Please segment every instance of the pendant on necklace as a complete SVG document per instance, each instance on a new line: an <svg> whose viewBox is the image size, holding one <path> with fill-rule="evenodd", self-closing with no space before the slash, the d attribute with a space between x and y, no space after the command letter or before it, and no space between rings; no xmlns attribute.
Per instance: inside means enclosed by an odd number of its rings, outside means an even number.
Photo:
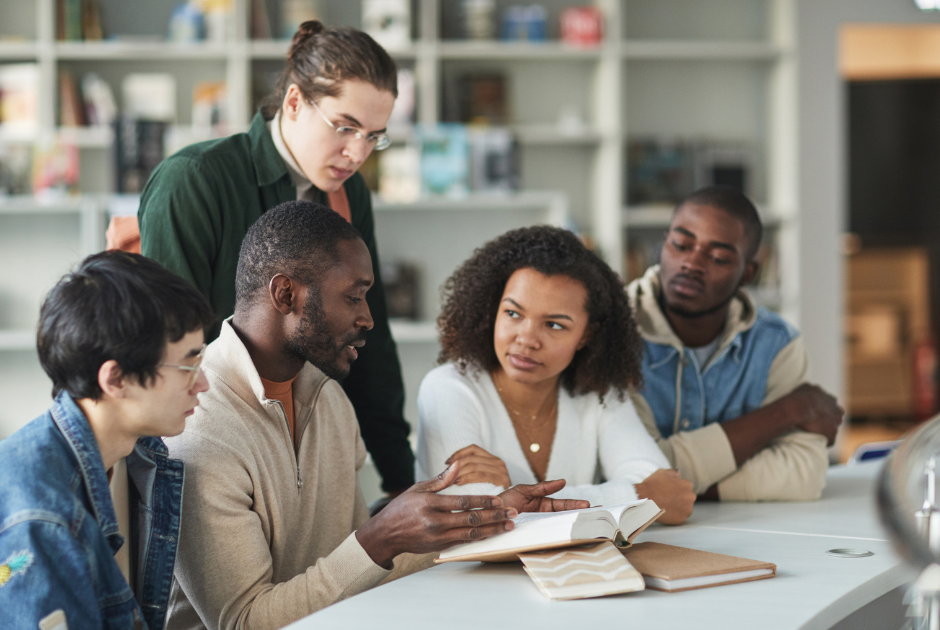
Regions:
<svg viewBox="0 0 940 630"><path fill-rule="evenodd" d="M529 447L529 450L533 453L537 453L540 449L540 445L537 443L531 443Z"/></svg>

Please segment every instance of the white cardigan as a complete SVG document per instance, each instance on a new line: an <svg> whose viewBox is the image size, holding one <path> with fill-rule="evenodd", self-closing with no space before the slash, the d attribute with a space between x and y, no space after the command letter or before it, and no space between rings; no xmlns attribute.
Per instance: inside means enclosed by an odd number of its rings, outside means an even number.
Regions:
<svg viewBox="0 0 940 630"><path fill-rule="evenodd" d="M629 398L622 403L612 391L601 404L598 395L570 396L563 387L559 389L557 425L545 479L565 479L568 485L553 497L586 499L593 505L617 505L638 499L633 484L640 482L658 469L670 467L668 461L644 427ZM512 484L535 484L537 480L526 459L507 412L488 372L469 368L466 375L461 375L454 364L447 364L430 371L423 380L418 395L419 424L416 457L416 475L418 480L430 479L445 469L445 460L462 447L476 444L504 461ZM505 489L489 483L475 483L447 488L446 494L497 494Z"/></svg>

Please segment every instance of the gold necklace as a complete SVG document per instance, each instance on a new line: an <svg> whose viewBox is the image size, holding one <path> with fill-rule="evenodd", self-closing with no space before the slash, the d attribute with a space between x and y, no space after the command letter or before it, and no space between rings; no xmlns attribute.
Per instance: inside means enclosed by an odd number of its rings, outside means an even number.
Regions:
<svg viewBox="0 0 940 630"><path fill-rule="evenodd" d="M526 414L509 406L503 397L503 391L493 378L494 385L496 388L501 401L506 409L512 414L510 418L514 426L520 429L529 445L530 452L537 453L541 449L541 445L536 441L530 439L529 429L524 425L513 420L512 415L520 417L527 417L532 421L536 421L545 408L545 405L551 400L553 404L545 420L539 425L532 430L537 433L548 425L553 419L557 402L557 391L552 395L548 396L539 409L534 415Z"/></svg>

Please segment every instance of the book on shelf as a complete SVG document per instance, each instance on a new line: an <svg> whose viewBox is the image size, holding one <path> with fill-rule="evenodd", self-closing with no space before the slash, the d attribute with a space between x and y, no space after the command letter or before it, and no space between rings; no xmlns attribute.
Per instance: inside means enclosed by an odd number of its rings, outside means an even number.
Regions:
<svg viewBox="0 0 940 630"><path fill-rule="evenodd" d="M117 109L113 93L109 84L95 73L89 72L84 75L81 82L81 94L83 101L87 123L91 126L109 126L113 124L117 116Z"/></svg>
<svg viewBox="0 0 940 630"><path fill-rule="evenodd" d="M167 128L167 123L159 121L142 120L127 116L122 116L117 119L115 138L115 160L117 193L140 193L152 172L164 157L164 138Z"/></svg>
<svg viewBox="0 0 940 630"><path fill-rule="evenodd" d="M640 591L645 589L644 579L612 542L605 541L595 544L563 549L519 554L525 570L545 596L554 600L571 600Z"/></svg>
<svg viewBox="0 0 940 630"><path fill-rule="evenodd" d="M49 144L41 143L34 146L32 171L33 185L33 195L60 195L77 192L79 180L79 152L76 146L69 144L55 142Z"/></svg>
<svg viewBox="0 0 940 630"><path fill-rule="evenodd" d="M59 72L59 99L60 121L61 125L65 127L78 127L86 125L84 106L75 80L69 72L63 70Z"/></svg>
<svg viewBox="0 0 940 630"><path fill-rule="evenodd" d="M776 565L771 563L653 542L643 542L620 550L629 562L643 575L647 588L670 592L675 592L770 578L776 576Z"/></svg>
<svg viewBox="0 0 940 630"><path fill-rule="evenodd" d="M468 188L469 166L467 132L464 125L453 123L441 123L433 126L423 125L416 126L416 135L420 152L420 176L422 194L447 195L453 197L461 197L467 194Z"/></svg>
<svg viewBox="0 0 940 630"><path fill-rule="evenodd" d="M202 81L195 84L193 89L192 126L196 132L209 136L220 137L227 135L227 127L228 117L226 111L226 104L227 90L225 81Z"/></svg>
<svg viewBox="0 0 940 630"><path fill-rule="evenodd" d="M362 30L372 37L379 45L388 50L400 50L406 48L411 42L411 0L362 0Z"/></svg>
<svg viewBox="0 0 940 630"><path fill-rule="evenodd" d="M5 131L26 136L34 133L38 130L39 88L39 65L34 63L0 64L0 124Z"/></svg>
<svg viewBox="0 0 940 630"><path fill-rule="evenodd" d="M27 195L32 193L32 145L28 143L0 143L0 195Z"/></svg>
<svg viewBox="0 0 940 630"><path fill-rule="evenodd" d="M81 23L82 39L89 41L99 41L103 39L103 32L101 22L100 4L98 0L82 0L81 7Z"/></svg>
<svg viewBox="0 0 940 630"><path fill-rule="evenodd" d="M504 73L494 72L478 72L446 77L447 88L444 93L445 100L444 120L486 125L500 125L509 123L509 116L506 96L507 92L507 81Z"/></svg>
<svg viewBox="0 0 940 630"><path fill-rule="evenodd" d="M754 200L760 195L761 189L759 178L758 157L756 149L748 143L712 139L645 137L629 139L627 153L627 197L629 205L655 204L659 203L674 204L695 190L712 185L723 185L735 188Z"/></svg>
<svg viewBox="0 0 940 630"><path fill-rule="evenodd" d="M378 192L383 201L390 203L412 203L419 198L421 191L421 156L420 149L412 144L401 147L391 147L381 152L378 158Z"/></svg>
<svg viewBox="0 0 940 630"><path fill-rule="evenodd" d="M471 127L467 130L470 153L471 187L474 191L485 192L511 192L519 189L520 154L518 140L508 128L478 127Z"/></svg>
<svg viewBox="0 0 940 630"><path fill-rule="evenodd" d="M266 4L266 0L251 0L251 9L250 32L252 39L257 39L264 40L271 39L272 33L270 18Z"/></svg>
<svg viewBox="0 0 940 630"><path fill-rule="evenodd" d="M598 507L560 512L536 513L521 513L514 519L515 529L482 540L454 546L442 552L436 562L472 561L505 562L516 560L521 553L569 547L609 540L621 545L631 545L634 538L664 513L651 499L642 499L625 505L609 507Z"/></svg>
<svg viewBox="0 0 940 630"><path fill-rule="evenodd" d="M176 77L170 73L129 73L122 79L123 114L136 119L171 123L176 120Z"/></svg>
<svg viewBox="0 0 940 630"><path fill-rule="evenodd" d="M388 128L391 129L405 127L413 123L415 116L415 93L416 81L414 72L406 68L400 68L397 73L397 84L398 96L395 101L388 123Z"/></svg>

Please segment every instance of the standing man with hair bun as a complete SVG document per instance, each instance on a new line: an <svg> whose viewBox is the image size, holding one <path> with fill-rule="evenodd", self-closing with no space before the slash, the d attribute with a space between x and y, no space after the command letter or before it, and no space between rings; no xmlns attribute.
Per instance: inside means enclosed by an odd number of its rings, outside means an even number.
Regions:
<svg viewBox="0 0 940 630"><path fill-rule="evenodd" d="M249 226L270 208L287 201L302 200L328 205L360 231L371 256L375 283L366 298L376 325L368 334L368 344L342 386L355 408L365 444L383 479L382 488L393 497L414 482L414 457L408 441L409 427L403 416L404 390L396 347L391 337L377 251L370 194L358 169L372 151L388 147L386 127L397 93L396 63L369 35L352 28L327 28L317 20L303 23L292 39L286 65L274 89L254 118L248 132L189 146L160 163L143 191L139 212L142 252L191 282L208 298L219 319L209 333L209 341L218 336L222 320L234 313L235 275L240 246ZM273 383L269 397L274 399L281 384Z"/></svg>

